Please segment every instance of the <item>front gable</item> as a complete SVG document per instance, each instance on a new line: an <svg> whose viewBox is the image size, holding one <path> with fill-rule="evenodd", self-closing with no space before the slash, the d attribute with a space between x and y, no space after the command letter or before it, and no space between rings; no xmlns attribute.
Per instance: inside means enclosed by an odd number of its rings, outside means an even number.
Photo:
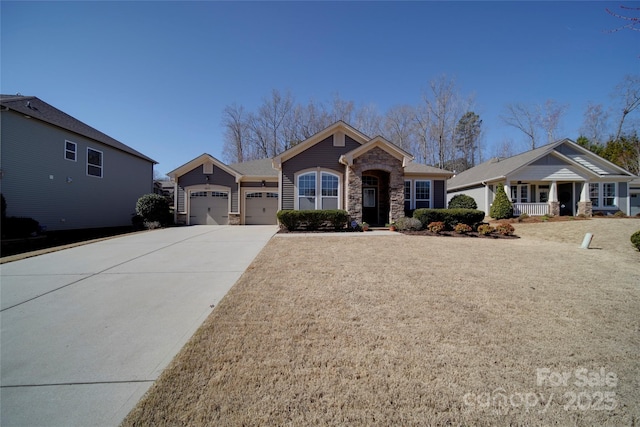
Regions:
<svg viewBox="0 0 640 427"><path fill-rule="evenodd" d="M350 166L354 164L354 160L373 150L381 151L400 161L403 168L413 159L412 155L401 149L383 138L379 136L372 140L346 153L340 157L340 163Z"/></svg>

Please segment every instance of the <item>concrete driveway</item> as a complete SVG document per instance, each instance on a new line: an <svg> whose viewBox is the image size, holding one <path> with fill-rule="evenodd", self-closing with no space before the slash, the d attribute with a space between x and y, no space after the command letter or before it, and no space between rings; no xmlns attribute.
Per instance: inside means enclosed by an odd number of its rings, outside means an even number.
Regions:
<svg viewBox="0 0 640 427"><path fill-rule="evenodd" d="M276 226L195 226L158 230L116 238L0 265L0 425L5 426L117 426L157 378L162 371L232 286L276 231Z"/></svg>

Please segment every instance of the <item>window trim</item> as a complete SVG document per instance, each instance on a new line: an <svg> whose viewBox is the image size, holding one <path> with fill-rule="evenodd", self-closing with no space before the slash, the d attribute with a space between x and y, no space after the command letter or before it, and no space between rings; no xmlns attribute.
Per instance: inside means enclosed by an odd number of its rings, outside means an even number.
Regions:
<svg viewBox="0 0 640 427"><path fill-rule="evenodd" d="M65 160L71 161L73 162L77 162L77 146L78 144L72 141L66 140L65 139L64 150L64 156ZM70 160L67 156L68 153L73 153L74 158ZM67 144L73 144L73 150L71 150L67 149Z"/></svg>
<svg viewBox="0 0 640 427"><path fill-rule="evenodd" d="M592 203L592 208L599 210L619 210L619 189L618 182L589 182L589 199ZM605 185L613 185L613 196L605 196ZM612 205L605 205L605 199L612 199ZM594 187L597 191L597 194L593 198L593 191Z"/></svg>
<svg viewBox="0 0 640 427"><path fill-rule="evenodd" d="M89 147L87 147L87 152L86 150L87 155L86 162L86 172L87 176L89 176L97 178L103 178L104 174L104 155L103 151L99 150ZM100 165L96 165L91 163L89 163L89 151L94 151L100 153ZM97 168L99 168L100 174L101 175L96 175L89 173L89 167L91 166Z"/></svg>
<svg viewBox="0 0 640 427"><path fill-rule="evenodd" d="M510 189L511 193L510 198L513 203L531 203L531 191L529 184L514 184L510 185ZM522 192L523 189L526 189L526 201L523 201ZM516 197L514 199L514 189Z"/></svg>
<svg viewBox="0 0 640 427"><path fill-rule="evenodd" d="M412 186L413 188L413 198L414 208L417 209L418 202L422 202L427 201L428 203L428 208L431 208L433 205L432 201L433 197L433 187L432 180L422 179L415 179ZM418 183L427 182L429 191L429 199L418 199Z"/></svg>
<svg viewBox="0 0 640 427"><path fill-rule="evenodd" d="M405 197L405 202L409 201L409 210L415 209L415 207L413 201L413 187L412 180L410 179L406 179L405 178L404 183L405 186L403 190ZM409 183L409 197L407 200L406 193L406 184Z"/></svg>
<svg viewBox="0 0 640 427"><path fill-rule="evenodd" d="M342 209L343 202L342 199L342 195L343 175L336 171L322 168L313 168L299 171L294 174L294 210L300 210L300 198L309 196L300 196L300 178L311 174L315 176L315 183L314 210L322 210L322 200L325 198L330 198L337 199L337 209ZM322 174L332 175L338 179L337 196L322 196Z"/></svg>

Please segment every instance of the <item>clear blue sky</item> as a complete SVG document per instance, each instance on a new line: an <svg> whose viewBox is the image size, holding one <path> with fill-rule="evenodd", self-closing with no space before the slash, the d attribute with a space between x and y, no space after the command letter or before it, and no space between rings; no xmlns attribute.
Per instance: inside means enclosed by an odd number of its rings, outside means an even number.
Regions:
<svg viewBox="0 0 640 427"><path fill-rule="evenodd" d="M222 109L234 102L253 112L272 89L292 92L297 102L329 101L335 93L359 105L375 104L381 113L395 104L417 105L430 80L444 74L455 78L462 94L475 93L477 112L483 120L486 155L492 155L492 147L509 139L522 145L525 138L502 123L499 117L507 103L541 103L550 98L569 105L560 134L576 139L587 102L611 104L610 94L625 74L640 73L640 33L632 31L606 32L623 24L603 10L608 6L618 8L619 2L186 2L18 2L2 0L1 5L1 92L7 94L34 95L160 162L156 169L163 174L205 152L222 159Z"/></svg>

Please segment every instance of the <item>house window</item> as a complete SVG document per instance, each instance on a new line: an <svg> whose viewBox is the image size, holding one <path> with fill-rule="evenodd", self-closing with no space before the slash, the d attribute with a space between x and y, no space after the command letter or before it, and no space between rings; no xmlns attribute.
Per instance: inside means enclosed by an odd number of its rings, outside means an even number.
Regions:
<svg viewBox="0 0 640 427"><path fill-rule="evenodd" d="M595 207L599 207L599 184L597 183L590 183L589 192L589 196L592 203L592 208Z"/></svg>
<svg viewBox="0 0 640 427"><path fill-rule="evenodd" d="M365 186L378 186L378 178L373 176L363 175L362 178L362 185Z"/></svg>
<svg viewBox="0 0 640 427"><path fill-rule="evenodd" d="M540 185L536 188L538 188L538 202L541 203L548 203L549 197L549 186L547 185Z"/></svg>
<svg viewBox="0 0 640 427"><path fill-rule="evenodd" d="M616 183L590 183L589 190L589 196L592 203L592 207L595 208L601 207L602 208L617 208L616 193Z"/></svg>
<svg viewBox="0 0 640 427"><path fill-rule="evenodd" d="M76 162L77 158L77 144L73 142L69 141L65 141L65 159Z"/></svg>
<svg viewBox="0 0 640 427"><path fill-rule="evenodd" d="M336 174L323 171L314 171L301 174L297 178L297 209L302 210L331 209L339 209L339 197L340 177ZM277 197L277 192L274 196Z"/></svg>
<svg viewBox="0 0 640 427"><path fill-rule="evenodd" d="M324 209L338 209L338 192L339 178L335 175L325 172L321 172L321 199L322 197L321 208Z"/></svg>
<svg viewBox="0 0 640 427"><path fill-rule="evenodd" d="M615 201L616 195L616 183L602 183L603 204L602 202L603 207L615 207L616 205Z"/></svg>
<svg viewBox="0 0 640 427"><path fill-rule="evenodd" d="M316 203L316 172L312 172L298 176L298 208L301 210L315 209Z"/></svg>
<svg viewBox="0 0 640 427"><path fill-rule="evenodd" d="M421 181L415 180L415 205L416 209L421 208L430 208L430 187L431 181Z"/></svg>
<svg viewBox="0 0 640 427"><path fill-rule="evenodd" d="M404 183L404 207L405 211L409 211L411 208L411 181L409 180L405 180Z"/></svg>
<svg viewBox="0 0 640 427"><path fill-rule="evenodd" d="M522 185L515 185L511 186L511 196L512 202L517 203L528 203L529 199L528 195L529 191L529 187L526 183Z"/></svg>
<svg viewBox="0 0 640 427"><path fill-rule="evenodd" d="M87 148L87 175L98 177L102 178L103 174L103 153L100 151L91 148Z"/></svg>

